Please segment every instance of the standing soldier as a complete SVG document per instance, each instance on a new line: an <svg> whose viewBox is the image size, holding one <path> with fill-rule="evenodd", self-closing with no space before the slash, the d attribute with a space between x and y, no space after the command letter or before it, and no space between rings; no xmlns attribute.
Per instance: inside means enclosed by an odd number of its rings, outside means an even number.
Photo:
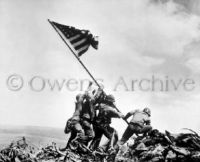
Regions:
<svg viewBox="0 0 200 162"><path fill-rule="evenodd" d="M77 101L78 111L80 111L80 122L82 127L84 131L84 136L82 136L82 142L87 146L89 141L90 142L93 138L94 136L94 132L92 126L92 122L94 118L95 114L95 111L93 105L94 100L90 97L88 93L86 93L83 95L78 96Z"/></svg>
<svg viewBox="0 0 200 162"><path fill-rule="evenodd" d="M93 140L94 134L93 128L91 123L93 122L95 116L95 112L94 105L98 103L103 97L103 93L102 89L99 88L98 90L94 90L90 93L87 91L86 90L85 94L79 94L76 96L75 111L73 115L67 122L64 133L65 132L67 134L71 132L71 134L67 144L65 148L59 150L63 151L67 149L70 145L72 148L73 142L73 141L77 141L86 146L88 145L89 141ZM89 89L91 85L89 85L88 89ZM72 145L69 144L72 143Z"/></svg>
<svg viewBox="0 0 200 162"><path fill-rule="evenodd" d="M76 96L75 111L72 117L68 120L65 128L65 132L66 134L70 132L71 132L71 135L65 148L59 150L63 151L67 149L68 147L73 145L73 141L74 142L78 142L81 144L85 144L83 145L87 146L88 142L93 139L94 135L94 132L91 123L94 117L95 113L94 109L93 108L93 102L90 98L87 92L86 94L79 94ZM72 145L70 145L71 143Z"/></svg>
<svg viewBox="0 0 200 162"><path fill-rule="evenodd" d="M102 136L105 135L108 139L108 141L105 146L104 144L102 147L100 147L102 151L105 151L112 150L115 144L117 143L118 137L116 130L110 126L112 117L113 118L122 118L123 116L121 113L116 111L115 108L115 100L113 96L112 95L108 95L104 97L104 98L98 106L97 109L97 111L99 111L94 121L94 128L95 136L90 146L90 149L95 150L96 150L100 143Z"/></svg>

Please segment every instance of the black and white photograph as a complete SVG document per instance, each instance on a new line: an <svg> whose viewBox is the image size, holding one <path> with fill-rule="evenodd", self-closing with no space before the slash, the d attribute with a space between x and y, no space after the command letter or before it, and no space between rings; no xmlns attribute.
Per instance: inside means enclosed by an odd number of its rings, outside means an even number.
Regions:
<svg viewBox="0 0 200 162"><path fill-rule="evenodd" d="M0 162L200 162L200 13L200 0L76 0L0 0L0 18L1 22L0 29Z"/></svg>

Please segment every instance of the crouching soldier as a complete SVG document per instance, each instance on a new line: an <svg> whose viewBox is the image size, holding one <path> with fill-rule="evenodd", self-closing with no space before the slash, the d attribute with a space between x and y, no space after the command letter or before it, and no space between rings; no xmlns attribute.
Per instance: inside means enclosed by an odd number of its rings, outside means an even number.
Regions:
<svg viewBox="0 0 200 162"><path fill-rule="evenodd" d="M128 126L122 136L121 140L118 142L119 146L123 145L124 143L128 141L131 136L135 133L136 134L141 134L145 135L147 133L152 130L152 128L150 124L150 120L151 112L149 108L144 108L143 111L136 110L128 113L127 114L127 115L123 118L127 120L131 115L132 117L132 118Z"/></svg>

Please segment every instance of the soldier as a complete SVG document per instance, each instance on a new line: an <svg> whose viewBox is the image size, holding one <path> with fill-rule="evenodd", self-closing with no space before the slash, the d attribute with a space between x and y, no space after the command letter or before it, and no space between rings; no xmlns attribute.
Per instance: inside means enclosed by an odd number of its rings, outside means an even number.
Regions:
<svg viewBox="0 0 200 162"><path fill-rule="evenodd" d="M87 146L88 142L93 139L94 135L94 132L91 123L93 121L95 113L93 106L93 101L87 92L84 94L79 94L76 96L75 111L73 115L67 122L65 129L65 133L67 134L67 133L71 132L71 135L65 148L59 150L63 151L67 149L70 145L70 143L77 141L86 146Z"/></svg>
<svg viewBox="0 0 200 162"><path fill-rule="evenodd" d="M94 136L94 134L92 126L92 122L95 116L95 111L93 106L94 102L93 98L87 93L85 93L85 94L78 97L77 101L78 101L77 105L80 112L80 122L85 134L82 138L83 141L85 145L88 145L88 142L92 140Z"/></svg>
<svg viewBox="0 0 200 162"><path fill-rule="evenodd" d="M133 116L130 122L123 135L122 136L121 140L117 143L120 145L123 145L124 143L128 141L128 140L134 133L137 134L145 134L152 130L152 128L150 124L150 120L151 112L149 108L144 108L143 111L136 110L128 113L127 114L124 118L126 120L131 116Z"/></svg>
<svg viewBox="0 0 200 162"><path fill-rule="evenodd" d="M103 98L105 99L100 101L102 102L97 106L97 111L99 111L94 121L94 126L95 136L91 144L90 145L90 149L92 150L96 150L99 145L100 142L103 135L104 135L108 138L108 142L104 145L101 147L100 147L102 151L105 151L112 150L112 149L117 142L118 138L118 136L116 130L110 126L112 117L113 118L120 118L125 117L119 112L118 112L114 109L115 105L115 100L113 96L112 95L108 95Z"/></svg>
<svg viewBox="0 0 200 162"><path fill-rule="evenodd" d="M64 133L67 134L71 133L67 143L66 147L59 149L60 151L64 151L69 148L70 148L72 141L75 140L76 137L80 137L84 135L84 130L82 128L82 126L81 126L79 121L72 119L74 118L69 118L71 119L68 119L64 130Z"/></svg>

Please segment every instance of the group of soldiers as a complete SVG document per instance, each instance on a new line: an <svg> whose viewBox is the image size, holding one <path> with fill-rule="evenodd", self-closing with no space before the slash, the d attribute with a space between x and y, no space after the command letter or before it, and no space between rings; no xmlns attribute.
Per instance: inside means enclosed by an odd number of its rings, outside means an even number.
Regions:
<svg viewBox="0 0 200 162"><path fill-rule="evenodd" d="M144 135L153 129L150 124L150 120L151 112L149 108L145 108L142 110L138 110L132 111L124 115L120 112L118 110L115 105L115 99L113 95L108 95L100 88L90 91L87 91L83 94L78 94L76 97L75 107L75 111L72 117L67 121L66 126L64 130L66 134L71 133L71 134L66 146L59 150L63 151L67 149L76 149L76 146L81 144L82 148L88 149L93 151L104 152L111 154L116 154L121 146L128 141L129 138L134 134L138 135L139 133ZM120 118L126 121L128 125L120 140L119 141L117 132L114 128L110 126L112 118ZM107 138L107 142L102 145L100 145L101 140L103 135ZM127 119L132 116L132 119L128 124Z"/></svg>

